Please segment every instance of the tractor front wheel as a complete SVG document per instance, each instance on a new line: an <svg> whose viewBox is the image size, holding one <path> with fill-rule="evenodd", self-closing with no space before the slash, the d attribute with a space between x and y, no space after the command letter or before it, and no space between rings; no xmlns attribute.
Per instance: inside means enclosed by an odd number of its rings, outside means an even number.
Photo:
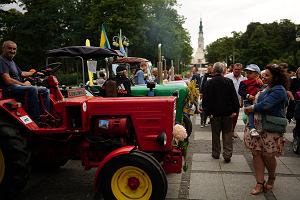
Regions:
<svg viewBox="0 0 300 200"><path fill-rule="evenodd" d="M17 130L13 126L1 124L0 131L0 196L5 198L3 199L11 199L23 189L27 182L29 176L30 168L30 155L27 149L26 144L24 139L17 134Z"/></svg>
<svg viewBox="0 0 300 200"><path fill-rule="evenodd" d="M185 113L184 112L183 116L182 124L185 128L188 136L189 138L192 132L192 122L189 115Z"/></svg>
<svg viewBox="0 0 300 200"><path fill-rule="evenodd" d="M162 168L158 163L159 162L154 162L150 155L145 154L138 151L134 151L128 154L121 155L111 159L103 168L101 171L100 183L98 186L100 191L105 199L110 200L114 199L121 200L132 200L137 199L144 200L153 199L151 200L165 199L167 188L166 179L165 174Z"/></svg>

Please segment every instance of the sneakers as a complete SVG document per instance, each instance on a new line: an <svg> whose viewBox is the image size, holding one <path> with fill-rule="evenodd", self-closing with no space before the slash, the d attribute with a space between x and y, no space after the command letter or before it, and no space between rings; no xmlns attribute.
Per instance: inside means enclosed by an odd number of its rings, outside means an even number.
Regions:
<svg viewBox="0 0 300 200"><path fill-rule="evenodd" d="M207 124L201 124L200 126L201 128L206 127L209 125Z"/></svg>
<svg viewBox="0 0 300 200"><path fill-rule="evenodd" d="M250 131L250 135L254 137L259 136L259 134L255 128L252 128Z"/></svg>

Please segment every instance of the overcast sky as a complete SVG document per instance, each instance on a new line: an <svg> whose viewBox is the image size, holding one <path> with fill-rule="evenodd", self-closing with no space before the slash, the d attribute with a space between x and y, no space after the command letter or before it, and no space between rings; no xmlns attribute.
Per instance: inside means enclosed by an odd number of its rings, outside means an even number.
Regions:
<svg viewBox="0 0 300 200"><path fill-rule="evenodd" d="M204 44L205 46L224 36L232 36L231 31L240 31L245 32L248 24L252 22L270 23L282 19L289 19L296 24L300 24L300 0L176 0L181 6L178 10L179 14L184 16L186 18L186 22L184 26L187 29L191 36L192 47L196 50L198 43L198 35L200 20L202 18L204 37Z"/></svg>

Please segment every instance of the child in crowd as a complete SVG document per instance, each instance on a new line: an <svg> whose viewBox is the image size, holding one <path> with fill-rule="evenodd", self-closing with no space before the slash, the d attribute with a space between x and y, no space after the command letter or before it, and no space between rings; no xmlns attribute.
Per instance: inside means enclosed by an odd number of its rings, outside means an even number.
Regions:
<svg viewBox="0 0 300 200"><path fill-rule="evenodd" d="M245 69L247 80L244 80L240 83L238 92L244 101L244 107L246 107L252 105L255 98L255 96L263 84L261 80L259 79L260 69L257 65L253 64L249 64L251 65L247 65ZM250 135L253 136L258 136L259 134L255 128L254 123L254 114L253 112L248 114L248 126L250 130Z"/></svg>
<svg viewBox="0 0 300 200"><path fill-rule="evenodd" d="M98 84L101 88L106 80L106 76L105 73L101 71L100 73L99 71L99 78L96 80L97 84L97 86Z"/></svg>

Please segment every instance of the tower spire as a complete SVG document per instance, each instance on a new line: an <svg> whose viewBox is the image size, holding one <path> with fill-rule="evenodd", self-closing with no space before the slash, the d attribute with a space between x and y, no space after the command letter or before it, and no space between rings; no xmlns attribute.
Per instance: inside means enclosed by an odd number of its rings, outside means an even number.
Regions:
<svg viewBox="0 0 300 200"><path fill-rule="evenodd" d="M203 33L202 19L201 17L200 20L200 24L199 29L199 33Z"/></svg>
<svg viewBox="0 0 300 200"><path fill-rule="evenodd" d="M198 37L198 47L193 60L193 64L200 64L200 65L205 63L204 50L204 42L203 31L202 18L200 18L199 32Z"/></svg>

